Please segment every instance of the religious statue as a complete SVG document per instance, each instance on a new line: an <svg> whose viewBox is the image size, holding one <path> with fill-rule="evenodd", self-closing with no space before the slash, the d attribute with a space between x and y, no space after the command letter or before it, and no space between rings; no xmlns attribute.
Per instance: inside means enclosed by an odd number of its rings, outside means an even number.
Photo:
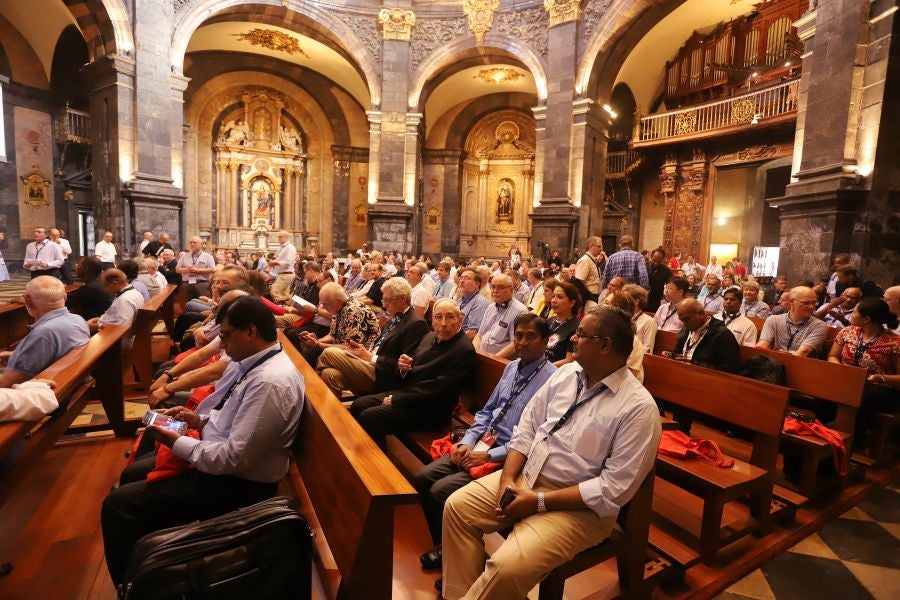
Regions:
<svg viewBox="0 0 900 600"><path fill-rule="evenodd" d="M271 213L273 208L274 198L270 183L264 179L258 178L251 186L251 199L254 203L254 213L253 220L271 223Z"/></svg>
<svg viewBox="0 0 900 600"><path fill-rule="evenodd" d="M283 149L286 151L300 152L300 141L297 133L294 129L282 126L280 126L279 138Z"/></svg>
<svg viewBox="0 0 900 600"><path fill-rule="evenodd" d="M225 143L232 145L244 144L248 140L249 132L249 128L247 124L240 120L231 120L224 125L220 130L219 141Z"/></svg>
<svg viewBox="0 0 900 600"><path fill-rule="evenodd" d="M497 223L503 222L512 223L513 219L513 204L512 189L508 181L500 181L498 188L497 201Z"/></svg>

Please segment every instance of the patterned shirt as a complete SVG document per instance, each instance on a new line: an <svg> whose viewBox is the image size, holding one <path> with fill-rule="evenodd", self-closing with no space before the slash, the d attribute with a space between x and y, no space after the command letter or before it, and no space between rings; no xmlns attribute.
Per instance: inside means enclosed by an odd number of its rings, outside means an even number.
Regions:
<svg viewBox="0 0 900 600"><path fill-rule="evenodd" d="M757 299L755 303L751 304L743 303L740 312L748 317L756 317L765 319L771 314L771 310L767 304L761 300Z"/></svg>
<svg viewBox="0 0 900 600"><path fill-rule="evenodd" d="M646 262L641 254L628 248L624 248L609 257L608 261L603 273L601 289L606 289L611 279L618 276L624 279L628 283L635 283L645 288L649 288L649 279L646 266Z"/></svg>
<svg viewBox="0 0 900 600"><path fill-rule="evenodd" d="M875 339L868 348L864 348L857 363L856 356L862 337L861 327L856 326L848 326L840 331L835 338L835 344L841 345L840 359L842 364L861 367L867 369L868 374L896 375L900 371L900 337L892 331L886 330Z"/></svg>
<svg viewBox="0 0 900 600"><path fill-rule="evenodd" d="M331 328L329 333L336 344L344 343L348 340L353 340L366 347L370 347L378 337L379 331L375 314L370 308L354 298L350 297L332 321Z"/></svg>

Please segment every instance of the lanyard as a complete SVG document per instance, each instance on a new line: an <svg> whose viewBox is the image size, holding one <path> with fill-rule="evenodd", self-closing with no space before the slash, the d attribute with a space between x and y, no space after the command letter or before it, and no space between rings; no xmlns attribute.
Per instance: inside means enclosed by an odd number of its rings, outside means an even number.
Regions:
<svg viewBox="0 0 900 600"><path fill-rule="evenodd" d="M577 398L581 396L583 389L583 382L579 377L577 385L576 400L569 408L559 419L555 425L551 428L547 435L548 438L552 436L568 422L577 409L604 391L609 388L605 384L601 384L596 390L585 398L579 401Z"/></svg>
<svg viewBox="0 0 900 600"><path fill-rule="evenodd" d="M726 326L732 321L736 319L740 316L740 313L731 316L725 311L723 311L722 315L722 319Z"/></svg>
<svg viewBox="0 0 900 600"><path fill-rule="evenodd" d="M709 329L711 322L711 318L704 327L696 341L692 343L690 340L692 334L688 334L685 340L684 351L685 356L696 346L700 343L705 336Z"/></svg>
<svg viewBox="0 0 900 600"><path fill-rule="evenodd" d="M35 255L35 260L39 257L41 250L43 250L47 243L46 240L39 245L39 247L36 243L35 248L36 248Z"/></svg>
<svg viewBox="0 0 900 600"><path fill-rule="evenodd" d="M710 298L719 298L718 294L714 295L710 295L708 294L704 299L704 309L708 308Z"/></svg>
<svg viewBox="0 0 900 600"><path fill-rule="evenodd" d="M863 333L861 328L859 335L856 348L854 352L854 366L859 366L864 354L878 339L881 335L881 331L873 337L869 342L865 343L863 341Z"/></svg>
<svg viewBox="0 0 900 600"><path fill-rule="evenodd" d="M666 316L662 323L661 327L664 327L673 314L677 313L677 307L676 309L675 305L670 303L671 309Z"/></svg>
<svg viewBox="0 0 900 600"><path fill-rule="evenodd" d="M196 265L197 261L201 255L202 253L203 252L199 253L195 256L192 254L191 253L192 263L194 265Z"/></svg>
<svg viewBox="0 0 900 600"><path fill-rule="evenodd" d="M511 406L513 402L528 386L536 376L544 367L547 363L547 359L542 359L540 363L524 381L519 382L519 377L520 373L517 372L512 385L510 395L506 400L502 408L495 418L493 418L488 426L487 431L493 436L496 425L501 422Z"/></svg>
<svg viewBox="0 0 900 600"><path fill-rule="evenodd" d="M254 363L233 383L231 385L228 390L223 396L214 410L221 410L226 402L230 397L237 386L241 384L254 369L275 355L283 351L280 343L277 348L274 348Z"/></svg>
<svg viewBox="0 0 900 600"><path fill-rule="evenodd" d="M790 351L794 340L797 335L806 328L809 323L809 318L797 326L797 328L792 331L792 323L788 317L786 320L787 330L789 337L787 346L786 350Z"/></svg>
<svg viewBox="0 0 900 600"><path fill-rule="evenodd" d="M467 297L463 297L459 299L459 307L462 311L475 297L479 292L475 291Z"/></svg>

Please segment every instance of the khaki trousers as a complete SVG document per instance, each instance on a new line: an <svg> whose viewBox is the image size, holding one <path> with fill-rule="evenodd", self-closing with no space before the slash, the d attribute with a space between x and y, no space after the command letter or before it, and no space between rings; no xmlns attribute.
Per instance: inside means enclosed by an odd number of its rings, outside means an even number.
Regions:
<svg viewBox="0 0 900 600"><path fill-rule="evenodd" d="M301 318L301 315L290 313L286 313L283 315L276 315L275 317L276 327L281 328L285 328L290 327L294 323Z"/></svg>
<svg viewBox="0 0 900 600"><path fill-rule="evenodd" d="M282 273L277 276L270 289L270 294L275 302L278 303L282 302L290 298L289 290L295 276L293 273Z"/></svg>
<svg viewBox="0 0 900 600"><path fill-rule="evenodd" d="M443 518L443 597L448 600L466 599L521 600L556 567L563 564L582 551L598 544L609 536L616 522L615 517L601 518L591 510L569 511L552 511L532 515L515 523L512 532L496 552L488 558L482 535L508 527L507 523L498 521L495 514L501 470L470 483L453 493L446 502ZM554 487L548 486L539 478L534 491L551 491ZM516 485L525 485L520 476Z"/></svg>
<svg viewBox="0 0 900 600"><path fill-rule="evenodd" d="M375 367L370 363L357 358L342 348L330 347L324 350L317 362L317 370L321 377L339 400L343 390L348 389L358 396L370 394L375 391Z"/></svg>

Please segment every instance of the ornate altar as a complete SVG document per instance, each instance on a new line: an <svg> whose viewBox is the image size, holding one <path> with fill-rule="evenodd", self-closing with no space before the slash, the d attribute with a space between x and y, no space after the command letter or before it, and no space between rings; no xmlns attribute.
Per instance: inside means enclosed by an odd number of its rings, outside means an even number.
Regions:
<svg viewBox="0 0 900 600"><path fill-rule="evenodd" d="M306 157L302 133L285 109L285 97L269 89L246 90L241 97L243 106L233 111L222 120L214 147L216 152L216 196L213 239L217 245L231 248L258 249L278 248L275 232L285 229L294 233L294 243L299 247L306 246L301 208L305 190Z"/></svg>

